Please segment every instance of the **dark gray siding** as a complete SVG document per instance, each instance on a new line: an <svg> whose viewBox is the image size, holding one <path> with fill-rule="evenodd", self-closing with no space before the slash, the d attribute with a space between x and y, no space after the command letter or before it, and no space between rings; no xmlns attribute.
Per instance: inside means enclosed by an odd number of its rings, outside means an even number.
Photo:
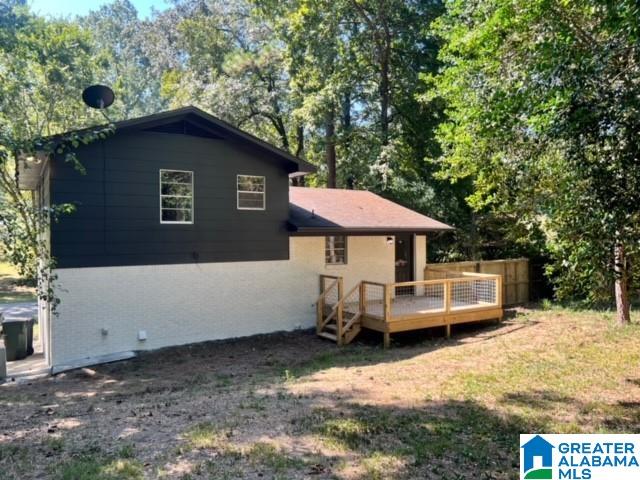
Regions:
<svg viewBox="0 0 640 480"><path fill-rule="evenodd" d="M288 259L289 251L286 223L288 216L288 175L284 168L262 154L228 141L187 135L149 132L120 133L106 140L77 149L77 157L86 169L86 176L59 159L54 159L51 180L52 204L75 203L78 210L61 218L51 228L52 253L59 268L104 266L269 260ZM194 221L193 225L161 224L159 208L159 169L190 170L194 172ZM266 211L237 210L236 197L236 174L261 175L266 177Z"/></svg>

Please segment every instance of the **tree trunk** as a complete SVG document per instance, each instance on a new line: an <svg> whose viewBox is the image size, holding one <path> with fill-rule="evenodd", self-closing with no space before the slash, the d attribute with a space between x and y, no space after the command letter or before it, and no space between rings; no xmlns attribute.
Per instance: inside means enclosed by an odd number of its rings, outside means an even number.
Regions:
<svg viewBox="0 0 640 480"><path fill-rule="evenodd" d="M296 133L297 145L295 155L297 157L301 157L304 151L304 128L302 125L298 125L296 129Z"/></svg>
<svg viewBox="0 0 640 480"><path fill-rule="evenodd" d="M295 154L299 159L304 152L304 126L300 125L296 127L296 145L297 143ZM305 176L299 176L292 179L292 185L295 186L301 186L301 187L305 186Z"/></svg>
<svg viewBox="0 0 640 480"><path fill-rule="evenodd" d="M336 156L335 133L335 114L333 108L330 108L326 114L325 133L325 155L328 174L327 175L327 188L336 188Z"/></svg>
<svg viewBox="0 0 640 480"><path fill-rule="evenodd" d="M381 75L379 88L380 102L380 124L382 145L388 145L389 117L390 91L390 71L390 58L391 40L389 32L385 32L384 42L381 47L380 58L380 73Z"/></svg>
<svg viewBox="0 0 640 480"><path fill-rule="evenodd" d="M345 153L345 158L348 162L351 145L351 130L352 126L351 103L351 91L347 90L342 97L341 102L341 123L343 135L342 140L342 146ZM345 188L350 189L355 189L355 179L352 173L350 172L346 175L345 184ZM347 172L343 172L344 176Z"/></svg>
<svg viewBox="0 0 640 480"><path fill-rule="evenodd" d="M342 100L342 127L345 132L349 133L351 128L352 121L351 116L351 95L350 90L344 93Z"/></svg>
<svg viewBox="0 0 640 480"><path fill-rule="evenodd" d="M621 243L617 243L614 248L614 263L615 285L615 294L617 314L617 321L619 325L630 324L630 306L629 295L628 274L626 258L624 247Z"/></svg>
<svg viewBox="0 0 640 480"><path fill-rule="evenodd" d="M478 242L477 221L477 217L476 212L472 210L471 214L470 223L470 258L475 261L479 260L478 255Z"/></svg>

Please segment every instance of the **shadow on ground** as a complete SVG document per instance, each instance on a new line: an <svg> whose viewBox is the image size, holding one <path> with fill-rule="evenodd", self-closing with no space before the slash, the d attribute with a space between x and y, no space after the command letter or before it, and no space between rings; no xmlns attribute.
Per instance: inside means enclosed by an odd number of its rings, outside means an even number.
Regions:
<svg viewBox="0 0 640 480"><path fill-rule="evenodd" d="M520 342L528 342L536 322L512 318L500 324L479 324L455 328L453 339L446 339L435 329L398 337L393 349L382 350L378 336L363 337L356 344L340 349L308 332L277 334L174 348L143 354L138 359L71 372L28 385L0 387L0 470L5 478L139 479L143 478L288 479L506 479L517 478L519 433L548 431L559 422L557 412L578 411L581 430L596 427L613 432L640 432L639 404L630 397L587 403L562 390L544 389L532 391L521 385L489 400L478 394L464 401L445 391L429 399L426 393L445 387L446 382L430 382L446 352L468 344L478 344L474 352L488 359L518 336ZM423 375L415 385L425 392L408 403L400 390L397 397L375 398L356 389L357 367L385 370L371 380L375 387L395 389L401 376ZM640 383L635 375L625 379L629 389L637 389ZM457 370L463 363L458 356L449 359ZM369 383L369 373L358 378ZM326 374L332 367L346 367Z"/></svg>

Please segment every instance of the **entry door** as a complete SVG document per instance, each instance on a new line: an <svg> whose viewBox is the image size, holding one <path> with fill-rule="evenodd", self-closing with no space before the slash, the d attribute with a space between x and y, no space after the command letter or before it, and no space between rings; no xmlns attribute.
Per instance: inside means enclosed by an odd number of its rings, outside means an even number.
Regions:
<svg viewBox="0 0 640 480"><path fill-rule="evenodd" d="M413 234L401 234L395 236L395 282L406 282L414 280L413 238ZM398 287L396 290L396 295L413 295L413 287Z"/></svg>

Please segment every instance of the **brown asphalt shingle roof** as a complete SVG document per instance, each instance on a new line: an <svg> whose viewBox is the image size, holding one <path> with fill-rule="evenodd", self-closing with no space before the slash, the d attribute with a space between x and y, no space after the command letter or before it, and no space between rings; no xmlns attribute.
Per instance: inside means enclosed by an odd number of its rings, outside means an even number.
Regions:
<svg viewBox="0 0 640 480"><path fill-rule="evenodd" d="M422 232L448 230L452 227L367 191L336 189L290 187L289 193L290 209L289 222L294 231L302 233L326 233L337 232L388 233L402 231Z"/></svg>

